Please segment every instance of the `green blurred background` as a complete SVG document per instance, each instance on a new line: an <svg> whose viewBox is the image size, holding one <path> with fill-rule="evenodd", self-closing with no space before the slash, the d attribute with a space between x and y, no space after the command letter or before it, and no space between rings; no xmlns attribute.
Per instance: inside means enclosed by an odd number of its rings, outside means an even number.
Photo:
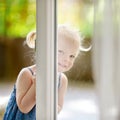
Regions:
<svg viewBox="0 0 120 120"><path fill-rule="evenodd" d="M25 38L28 32L36 28L36 4L35 0L4 0L0 1L0 81L14 81L18 73L21 69L23 67L31 64L31 56L33 52L24 44Z"/></svg>
<svg viewBox="0 0 120 120"><path fill-rule="evenodd" d="M0 82L15 81L18 74L20 70L24 67L32 64L32 56L34 52L30 49L24 43L25 38L28 32L35 29L36 27L36 1L34 0L0 0ZM83 36L84 36L84 40L82 42L83 47L88 48L91 44L93 32L93 2L90 0L58 0L57 3L57 16L58 24L60 24L65 23L70 24L75 27L81 31ZM74 65L72 69L68 72L66 72L67 77L68 75L69 80L77 82L77 81L94 83L93 82L92 72L91 59L91 51L87 52L81 52L76 60Z"/></svg>

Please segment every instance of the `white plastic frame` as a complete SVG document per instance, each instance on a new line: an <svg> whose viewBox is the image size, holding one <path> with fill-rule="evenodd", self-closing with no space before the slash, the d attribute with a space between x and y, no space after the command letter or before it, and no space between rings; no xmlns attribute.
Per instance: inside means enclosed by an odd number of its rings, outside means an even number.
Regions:
<svg viewBox="0 0 120 120"><path fill-rule="evenodd" d="M39 120L56 120L57 118L57 112L56 107L57 103L56 96L56 0L38 0L36 1L37 13L37 32L36 51L36 55L37 73L36 92L36 119Z"/></svg>

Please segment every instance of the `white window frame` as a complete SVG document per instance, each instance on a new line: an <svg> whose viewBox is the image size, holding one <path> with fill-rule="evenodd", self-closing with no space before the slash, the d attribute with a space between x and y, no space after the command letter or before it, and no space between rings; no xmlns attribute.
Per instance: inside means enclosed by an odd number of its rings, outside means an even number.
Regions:
<svg viewBox="0 0 120 120"><path fill-rule="evenodd" d="M57 56L56 47L57 42L56 41L56 0L38 0L36 1L37 13L37 29L36 27L37 32L36 49L36 56L37 72L36 91L36 120L56 120L57 118L57 111L56 107L57 103L56 97L57 99L56 89L57 91L56 82L56 75L57 71L56 60L57 59L56 56Z"/></svg>

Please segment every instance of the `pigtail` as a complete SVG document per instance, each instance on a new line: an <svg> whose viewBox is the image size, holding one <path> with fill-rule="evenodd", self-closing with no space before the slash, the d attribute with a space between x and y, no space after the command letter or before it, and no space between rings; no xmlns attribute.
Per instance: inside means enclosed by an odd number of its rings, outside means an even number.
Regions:
<svg viewBox="0 0 120 120"><path fill-rule="evenodd" d="M32 31L30 32L29 32L26 38L26 42L29 47L33 49L35 48L36 35L36 31Z"/></svg>
<svg viewBox="0 0 120 120"><path fill-rule="evenodd" d="M79 50L83 52L88 52L92 49L92 45L91 45L87 48L86 48L82 46L82 42L84 41L85 37L79 30L78 32L79 36L80 44Z"/></svg>
<svg viewBox="0 0 120 120"><path fill-rule="evenodd" d="M91 50L92 49L92 45L87 48L85 48L81 46L80 45L79 50L83 52L87 52Z"/></svg>

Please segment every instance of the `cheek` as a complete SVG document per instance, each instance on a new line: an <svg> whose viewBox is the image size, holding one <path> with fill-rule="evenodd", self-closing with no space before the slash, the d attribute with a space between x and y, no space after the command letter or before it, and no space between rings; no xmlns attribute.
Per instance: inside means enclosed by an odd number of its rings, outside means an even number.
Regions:
<svg viewBox="0 0 120 120"><path fill-rule="evenodd" d="M57 59L59 63L61 61L61 57L58 55Z"/></svg>
<svg viewBox="0 0 120 120"><path fill-rule="evenodd" d="M71 67L74 65L75 59L73 59L70 61Z"/></svg>
<svg viewBox="0 0 120 120"><path fill-rule="evenodd" d="M72 61L70 62L69 63L69 69L71 69L73 65L74 62Z"/></svg>
<svg viewBox="0 0 120 120"><path fill-rule="evenodd" d="M63 61L63 57L65 56L58 54L57 57L58 61Z"/></svg>

